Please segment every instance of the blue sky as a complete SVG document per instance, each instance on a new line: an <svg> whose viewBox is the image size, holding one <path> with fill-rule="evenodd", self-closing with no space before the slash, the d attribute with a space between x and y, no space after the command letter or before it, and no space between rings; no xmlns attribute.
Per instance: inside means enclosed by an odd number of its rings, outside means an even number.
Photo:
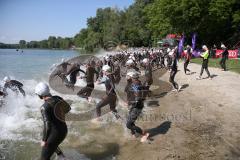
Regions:
<svg viewBox="0 0 240 160"><path fill-rule="evenodd" d="M67 37L72 37L81 30L79 29L86 27L86 21L88 17L95 16L97 8L113 7L117 7L122 9L127 7L132 4L135 0L0 0L0 42L7 43L18 43L22 39L26 40L26 41L47 39L50 35L56 36Z"/></svg>

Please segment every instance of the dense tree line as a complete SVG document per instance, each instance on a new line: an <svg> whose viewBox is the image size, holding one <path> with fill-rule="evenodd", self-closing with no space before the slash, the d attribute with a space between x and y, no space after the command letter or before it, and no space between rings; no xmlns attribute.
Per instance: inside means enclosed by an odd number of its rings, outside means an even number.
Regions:
<svg viewBox="0 0 240 160"><path fill-rule="evenodd" d="M14 49L19 48L19 45L17 44L8 44L0 43L0 48L7 49Z"/></svg>
<svg viewBox="0 0 240 160"><path fill-rule="evenodd" d="M0 43L0 48L18 48L22 49L31 48L48 49L68 49L73 46L73 42L72 38L67 38L57 37L57 38L54 36L48 36L50 37L46 40L38 41L34 41L26 42L25 40L21 40L20 39L19 44L6 44Z"/></svg>
<svg viewBox="0 0 240 160"><path fill-rule="evenodd" d="M204 43L208 45L218 44L218 43L222 42L230 46L239 41L240 31L240 0L135 0L133 4L127 8L121 10L117 8L101 8L97 9L95 17L91 17L87 19L87 27L83 29L72 38L64 38L51 36L46 40L25 42L27 41L22 40L18 43L20 48L46 48L50 49L54 48L61 49L67 49L74 44L78 48L83 48L89 51L99 48L105 48L114 47L120 45L125 45L137 47L146 46L155 46L157 41L163 38L168 34L172 34L185 35L186 38L185 43L191 43L191 37L193 33L197 33L197 43L200 45ZM7 47L1 44L0 43L0 47Z"/></svg>
<svg viewBox="0 0 240 160"><path fill-rule="evenodd" d="M98 9L95 17L88 18L87 23L87 28L81 30L74 38L74 43L76 46L84 48L91 51L95 48L104 48L110 45L117 45L126 43L131 46L135 46L135 47L156 45L157 40L163 38L168 34L184 34L186 38L186 42L190 44L192 34L197 32L198 38L198 44L204 43L210 45L216 44L223 42L230 46L239 41L240 31L240 0L158 0L136 0L131 6L126 9L122 10L115 8L110 8Z"/></svg>

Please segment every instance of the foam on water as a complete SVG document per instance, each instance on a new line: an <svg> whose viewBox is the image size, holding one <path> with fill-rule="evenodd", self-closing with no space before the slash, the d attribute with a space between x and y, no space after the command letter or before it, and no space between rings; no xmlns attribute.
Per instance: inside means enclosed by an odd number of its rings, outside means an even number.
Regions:
<svg viewBox="0 0 240 160"><path fill-rule="evenodd" d="M0 124L1 128L0 133L0 139L5 140L18 140L39 141L40 138L41 140L41 136L43 124L41 115L40 111L40 107L44 102L37 97L34 92L35 87L40 81L32 80L22 80L23 86L24 84L23 88L26 93L26 97L23 97L21 94L17 95L13 92L11 90L7 90L9 95L4 99L5 104L0 108ZM70 112L74 113L78 113L80 112L89 110L88 103L86 100L75 95L66 95L60 94L51 89L52 95L58 95L66 99L71 100L75 103L70 107L72 108ZM83 80L78 82L79 85L84 86L87 84ZM99 101L99 99L94 99L95 103ZM47 83L46 80L42 80L41 82ZM95 85L99 87L105 88L104 86ZM10 77L13 78L15 77Z"/></svg>
<svg viewBox="0 0 240 160"><path fill-rule="evenodd" d="M24 87L23 88L26 93L26 97L23 97L21 94L17 95L13 92L11 90L7 90L9 95L4 99L5 104L0 108L0 124L1 128L0 133L0 139L4 139L19 140L23 139L35 141L39 140L42 129L43 124L41 115L40 111L40 107L44 102L38 98L34 93L35 86L41 81L29 80L23 80ZM64 97L64 99L70 99L74 101L81 101L78 96L70 95L62 95L52 91L52 95L59 95Z"/></svg>
<svg viewBox="0 0 240 160"><path fill-rule="evenodd" d="M32 80L28 81L24 81L24 89L26 92L26 98L21 95L17 95L13 92L9 90L8 89L8 93L9 95L4 99L5 104L0 109L0 123L1 129L0 131L1 139L12 139L10 140L28 139L35 140L39 138L39 134L41 130L41 127L42 123L40 120L41 117L40 112L40 104L42 103L36 95L34 95L34 86L38 83L35 81Z"/></svg>

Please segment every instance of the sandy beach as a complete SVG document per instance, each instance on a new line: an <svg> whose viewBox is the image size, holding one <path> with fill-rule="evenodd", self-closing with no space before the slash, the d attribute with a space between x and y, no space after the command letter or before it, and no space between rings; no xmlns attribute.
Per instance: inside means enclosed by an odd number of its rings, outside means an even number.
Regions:
<svg viewBox="0 0 240 160"><path fill-rule="evenodd" d="M240 150L238 143L240 140L239 132L240 126L240 110L239 93L240 87L239 80L240 76L232 72L224 72L216 68L209 68L210 72L213 76L212 80L206 79L196 80L202 66L191 63L188 68L195 74L189 75L185 75L183 71L183 66L180 62L179 67L179 71L176 77L176 81L184 87L179 93L163 91L148 102L148 107L145 107L143 116L138 120L137 124L150 132L150 139L148 143L140 143L138 139L131 138L125 128L124 123L119 122L115 122L97 126L93 124L89 125L89 132L86 130L87 137L83 135L82 137L69 138L71 145L77 148L82 153L93 159L100 159L110 155L119 160L151 160L180 159L184 160L223 159L238 159ZM168 82L169 72L165 72L160 79L158 74L154 74L154 84L157 84L158 80ZM151 103L157 99L159 103ZM74 146L73 141L77 144ZM153 95L158 93L153 92Z"/></svg>

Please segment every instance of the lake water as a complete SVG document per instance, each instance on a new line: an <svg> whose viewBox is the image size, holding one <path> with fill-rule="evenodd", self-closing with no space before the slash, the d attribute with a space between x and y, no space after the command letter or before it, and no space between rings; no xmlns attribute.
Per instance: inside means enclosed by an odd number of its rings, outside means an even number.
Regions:
<svg viewBox="0 0 240 160"><path fill-rule="evenodd" d="M9 160L14 159L21 160L27 160L38 159L40 152L41 148L39 144L39 140L41 140L41 134L43 125L40 113L40 107L43 102L36 96L34 94L34 89L37 83L41 81L47 82L49 74L51 73L51 69L53 65L61 63L62 59L69 59L75 57L79 55L79 53L75 51L61 50L23 50L23 52L10 49L0 49L0 80L2 86L2 80L5 76L9 76L13 79L18 80L24 84L24 89L27 94L25 98L21 96L16 97L14 93L10 92L5 101L6 103L4 106L0 107L0 127L1 125L0 134L0 160L5 159ZM87 159L83 156L78 154L76 151L72 150L74 156L82 159Z"/></svg>
<svg viewBox="0 0 240 160"><path fill-rule="evenodd" d="M38 160L41 152L40 142L42 137L42 132L43 124L40 112L40 106L44 103L34 93L34 89L37 83L42 81L48 83L48 77L56 65L62 62L62 59L68 60L81 54L75 51L55 50L23 50L23 52L10 49L0 49L0 85L3 85L2 79L6 76L10 76L12 79L16 79L23 83L26 94L26 98L20 95L16 97L15 93L8 91L8 95L5 99L5 104L0 109L0 160ZM68 121L68 135L61 147L69 159L70 160L89 160L89 156L91 160L99 160L99 156L103 160L112 160L118 151L118 144L114 143L119 139L118 137L123 135L123 125L112 125L108 123L109 121L104 122L98 127L94 124L89 123L89 121L76 121L74 122ZM75 113L84 110L84 109L89 110L87 102L75 95L65 95L57 93L53 90L51 90L51 94L60 96L66 99L74 100L74 103L71 107L71 112ZM110 128L114 130L114 137L109 130ZM110 113L106 118L114 119ZM82 81L77 82L81 85ZM95 105L90 106L95 108Z"/></svg>
<svg viewBox="0 0 240 160"><path fill-rule="evenodd" d="M34 79L38 80L41 79L46 79L48 76L48 72L49 74L51 66L54 64L60 63L62 59L69 59L78 55L79 55L79 53L75 51L63 50L23 50L23 54L19 49L18 53L16 50L12 49L0 49L0 77L1 79L5 76L7 75L15 78L21 80L27 80Z"/></svg>

